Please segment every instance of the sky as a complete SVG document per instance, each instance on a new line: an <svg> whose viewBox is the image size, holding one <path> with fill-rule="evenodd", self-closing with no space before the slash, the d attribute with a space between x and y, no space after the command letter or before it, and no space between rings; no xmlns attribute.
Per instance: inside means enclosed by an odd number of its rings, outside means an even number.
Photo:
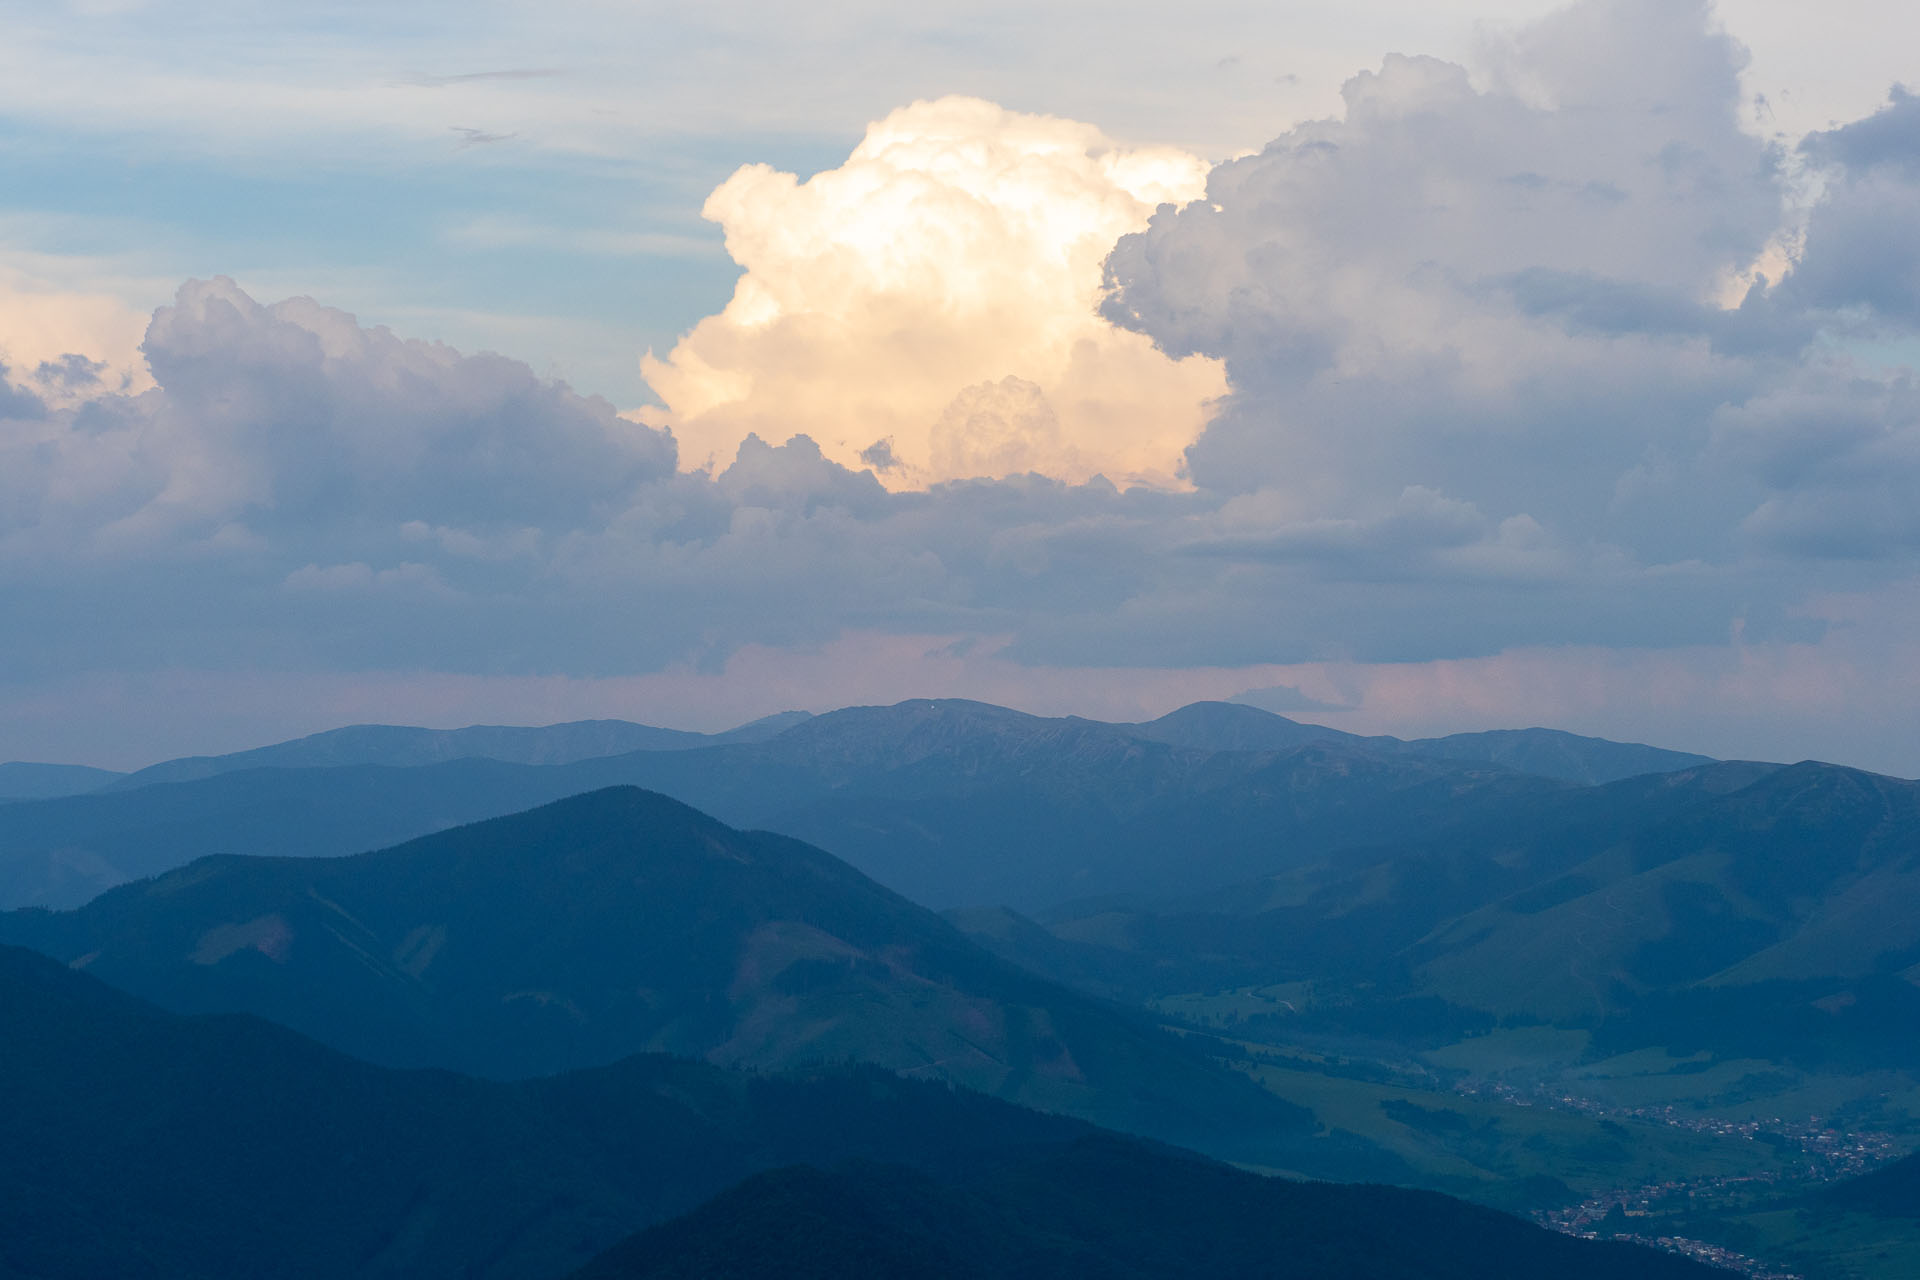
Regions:
<svg viewBox="0 0 1920 1280"><path fill-rule="evenodd" d="M1245 697L1299 719L1403 736L1539 724L1733 757L1829 760L1920 776L1920 109L1920 18L1895 3L1653 0L1203 4L649 5L595 0L409 4L0 0L0 757L130 766L359 722L534 723L603 716L710 729L780 710L958 695L1050 713L1136 720L1200 698Z"/></svg>

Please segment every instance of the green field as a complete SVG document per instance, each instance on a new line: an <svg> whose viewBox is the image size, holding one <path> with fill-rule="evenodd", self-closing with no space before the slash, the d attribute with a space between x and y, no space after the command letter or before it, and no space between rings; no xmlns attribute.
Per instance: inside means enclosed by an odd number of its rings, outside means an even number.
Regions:
<svg viewBox="0 0 1920 1280"><path fill-rule="evenodd" d="M1758 1057L1717 1057L1707 1052L1676 1053L1655 1045L1600 1059L1592 1056L1589 1030L1540 1024L1499 1027L1442 1044L1410 1045L1295 1030L1288 1015L1306 1015L1346 993L1324 993L1309 981L1160 997L1151 1007L1189 1029L1204 1031L1257 1057L1265 1054L1332 1075L1431 1088L1467 1081L1504 1086L1537 1099L1572 1095L1622 1121L1621 1113L1666 1108L1699 1120L1793 1122L1821 1116L1846 1129L1883 1131L1920 1138L1920 1072L1894 1069L1863 1070L1841 1066L1822 1072Z"/></svg>
<svg viewBox="0 0 1920 1280"><path fill-rule="evenodd" d="M1416 1168L1446 1182L1497 1184L1552 1178L1579 1194L1674 1180L1786 1173L1778 1151L1752 1141L1646 1122L1604 1120L1577 1113L1333 1077L1310 1070L1261 1065L1251 1068L1252 1075L1279 1096L1312 1109L1324 1127L1357 1133L1400 1155Z"/></svg>
<svg viewBox="0 0 1920 1280"><path fill-rule="evenodd" d="M1593 1057L1589 1031L1540 1025L1502 1027L1437 1045L1400 1045L1315 1031L1312 1018L1290 1019L1317 1007L1313 983L1291 983L1162 998L1154 1005L1176 1031L1206 1043L1278 1096L1311 1110L1326 1134L1355 1134L1401 1159L1429 1186L1522 1212L1625 1197L1638 1206L1624 1229L1645 1236L1678 1235L1712 1242L1813 1280L1907 1280L1920 1275L1920 1223L1831 1210L1802 1197L1828 1176L1788 1132L1817 1118L1853 1141L1866 1130L1892 1135L1887 1149L1897 1154L1920 1144L1920 1078L1906 1071L1810 1071L1768 1060L1644 1048L1608 1057Z"/></svg>
<svg viewBox="0 0 1920 1280"><path fill-rule="evenodd" d="M1787 1207L1672 1221L1674 1226L1695 1237L1710 1238L1754 1257L1765 1258L1774 1265L1798 1272L1810 1280L1909 1280L1920 1275L1920 1222L1887 1219L1860 1213L1816 1215L1797 1208Z"/></svg>

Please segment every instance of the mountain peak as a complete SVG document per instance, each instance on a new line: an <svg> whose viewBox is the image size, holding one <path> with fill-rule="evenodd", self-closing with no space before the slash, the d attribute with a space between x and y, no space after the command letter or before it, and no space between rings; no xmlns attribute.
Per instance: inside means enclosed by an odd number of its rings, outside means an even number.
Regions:
<svg viewBox="0 0 1920 1280"><path fill-rule="evenodd" d="M1136 736L1176 746L1207 750L1282 750L1313 741L1335 741L1359 743L1367 740L1341 730L1295 721L1276 713L1240 703L1204 701L1186 705L1153 721L1121 726Z"/></svg>

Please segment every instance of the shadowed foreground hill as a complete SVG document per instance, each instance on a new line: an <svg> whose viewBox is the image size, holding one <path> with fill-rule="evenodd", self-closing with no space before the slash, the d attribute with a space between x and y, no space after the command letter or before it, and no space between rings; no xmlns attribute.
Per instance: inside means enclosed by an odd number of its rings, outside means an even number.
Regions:
<svg viewBox="0 0 1920 1280"><path fill-rule="evenodd" d="M55 1280L227 1280L238 1276L520 1278L556 1277L633 1230L689 1209L747 1174L776 1165L856 1157L894 1161L936 1172L1078 1139L1088 1128L936 1085L908 1082L868 1068L797 1078L755 1077L674 1059L644 1056L592 1071L515 1083L485 1082L444 1072L394 1071L355 1061L255 1018L171 1016L26 950L0 950L0 1275Z"/></svg>
<svg viewBox="0 0 1920 1280"><path fill-rule="evenodd" d="M178 1012L254 1012L371 1061L512 1078L605 1063L638 1051L671 1052L723 1064L775 1068L822 1061L862 1061L980 1089L999 1097L1280 1168L1349 1176L1398 1177L1404 1170L1358 1141L1315 1136L1309 1116L1138 1018L1030 975L980 950L945 923L819 850L780 836L735 831L666 797L620 787L426 838L389 850L342 859L206 859L154 881L121 887L74 913L17 912L0 918L0 939L27 944Z"/></svg>
<svg viewBox="0 0 1920 1280"><path fill-rule="evenodd" d="M562 1276L629 1234L687 1211L747 1175L796 1163L883 1165L909 1198L955 1184L1000 1194L993 1245L1010 1243L1004 1196L1025 1200L1018 1229L1036 1239L1067 1241L1085 1232L1091 1206L1140 1249L1148 1241L1218 1257L1194 1226L1231 1243L1324 1216L1328 1190L1192 1169L1192 1157L1109 1138L1083 1149L1089 1127L936 1085L906 1081L868 1068L763 1078L661 1057L640 1057L591 1071L510 1083L368 1066L253 1018L170 1016L28 951L0 951L0 1276L52 1280L221 1280L268 1275L289 1280L545 1280ZM1561 1269L1563 1276L1663 1276L1664 1259L1578 1245L1445 1198L1354 1187L1338 1193L1350 1216L1315 1244L1365 1262L1373 1235L1420 1239L1436 1259L1495 1240L1495 1258L1559 1255L1608 1270ZM785 1238L785 1260L828 1269L785 1274L880 1274L837 1265L849 1256L836 1241ZM1209 1205L1165 1197L1196 1178L1231 1179L1233 1198L1202 1187ZM698 1250L700 1228L680 1221L673 1239Z"/></svg>
<svg viewBox="0 0 1920 1280"><path fill-rule="evenodd" d="M902 1168L855 1162L833 1169L791 1168L758 1175L696 1211L618 1245L577 1273L573 1280L825 1280L854 1276L885 1276L893 1280L1223 1280L1606 1280L1707 1280L1727 1273L1645 1250L1554 1235L1510 1217L1426 1192L1280 1182L1107 1139L1093 1138L945 1182Z"/></svg>

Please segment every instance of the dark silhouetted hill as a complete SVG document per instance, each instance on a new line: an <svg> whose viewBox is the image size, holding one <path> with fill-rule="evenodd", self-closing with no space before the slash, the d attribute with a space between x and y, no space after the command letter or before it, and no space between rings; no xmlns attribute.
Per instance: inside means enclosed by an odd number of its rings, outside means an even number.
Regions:
<svg viewBox="0 0 1920 1280"><path fill-rule="evenodd" d="M957 1179L939 1180L910 1170L866 1163L779 1170L758 1175L692 1213L621 1243L577 1273L573 1280L826 1280L854 1275L910 1280L1262 1280L1276 1276L1309 1280L1703 1280L1726 1273L1645 1249L1555 1235L1516 1219L1429 1193L1382 1188L1278 1181L1105 1138L1092 1138Z"/></svg>
<svg viewBox="0 0 1920 1280"><path fill-rule="evenodd" d="M1273 1183L968 1093L861 1068L762 1077L651 1055L588 1071L509 1083L368 1066L254 1018L170 1016L29 951L0 947L0 1145L0 1274L47 1280L219 1280L239 1276L532 1280L566 1274L609 1247L589 1275L1026 1274L1015 1253L1071 1264L1055 1274L1196 1274L1194 1263L1230 1268L1262 1247L1355 1276L1457 1275L1471 1258L1520 1276L1535 1259L1564 1276L1683 1276L1668 1260L1564 1239L1447 1198L1385 1189ZM892 1270L940 1259L949 1241L1002 1271ZM1432 1271L1370 1271L1377 1260L1418 1251ZM765 1267L783 1256L789 1270L711 1270L712 1264ZM663 1255L710 1269L660 1271ZM1100 1266L1119 1257L1147 1270L1109 1273Z"/></svg>
<svg viewBox="0 0 1920 1280"><path fill-rule="evenodd" d="M438 1071L398 1071L366 1065L251 1017L174 1017L31 952L0 947L0 1194L0 1274L58 1280L98 1277L225 1280L231 1277L549 1277L562 1274L631 1231L689 1209L752 1171L802 1161L873 1158L944 1173L1075 1140L1090 1131L1081 1124L866 1068L767 1078L659 1056L634 1058L596 1070L515 1083L492 1083Z"/></svg>

